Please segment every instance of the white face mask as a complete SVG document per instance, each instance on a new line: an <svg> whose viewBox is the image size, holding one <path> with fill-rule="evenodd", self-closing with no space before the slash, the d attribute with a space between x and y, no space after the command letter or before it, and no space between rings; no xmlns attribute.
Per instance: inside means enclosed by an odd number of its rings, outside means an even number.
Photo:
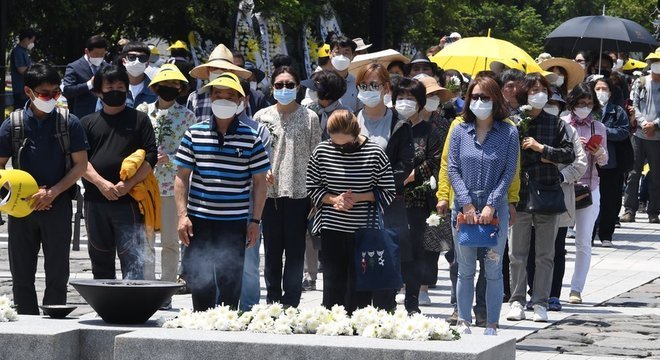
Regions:
<svg viewBox="0 0 660 360"><path fill-rule="evenodd" d="M215 72L209 72L209 82L210 82L216 79L225 72L223 71L219 71Z"/></svg>
<svg viewBox="0 0 660 360"><path fill-rule="evenodd" d="M470 108L471 112L475 115L477 119L481 120L485 120L492 115L492 111L493 103L490 101L485 102L480 99L479 100L470 102Z"/></svg>
<svg viewBox="0 0 660 360"><path fill-rule="evenodd" d="M578 107L573 110L574 114L581 120L585 119L587 117L591 114L592 110L592 108L590 107L585 107Z"/></svg>
<svg viewBox="0 0 660 360"><path fill-rule="evenodd" d="M426 111L431 112L437 110L440 104L440 100L438 96L434 96L430 97L427 97L425 107L424 107Z"/></svg>
<svg viewBox="0 0 660 360"><path fill-rule="evenodd" d="M651 68L651 72L655 74L660 74L660 62L656 61L657 62L652 63L650 67Z"/></svg>
<svg viewBox="0 0 660 360"><path fill-rule="evenodd" d="M558 75L556 81L554 83L555 86L560 87L564 84L565 78L564 76L560 75Z"/></svg>
<svg viewBox="0 0 660 360"><path fill-rule="evenodd" d="M253 81L249 83L250 87L250 89L256 91L257 89L257 84L258 86L257 82Z"/></svg>
<svg viewBox="0 0 660 360"><path fill-rule="evenodd" d="M579 63L580 66L584 69L586 69L586 63Z"/></svg>
<svg viewBox="0 0 660 360"><path fill-rule="evenodd" d="M146 63L142 63L138 61L140 60L135 59L137 60L131 62L127 61L126 61L124 65L128 74L134 77L138 77L143 74L146 68Z"/></svg>
<svg viewBox="0 0 660 360"><path fill-rule="evenodd" d="M340 55L332 57L331 62L334 68L338 71L343 71L349 68L351 61L349 58L343 55Z"/></svg>
<svg viewBox="0 0 660 360"><path fill-rule="evenodd" d="M545 112L554 116L558 116L559 114L559 107L555 105L546 105L543 109Z"/></svg>
<svg viewBox="0 0 660 360"><path fill-rule="evenodd" d="M417 111L417 102L413 100L401 99L396 102L395 110L406 120L413 116Z"/></svg>
<svg viewBox="0 0 660 360"><path fill-rule="evenodd" d="M231 118L238 113L239 106L235 103L229 100L220 99L222 100L216 100L212 102L212 111L215 116L220 119L227 119Z"/></svg>
<svg viewBox="0 0 660 360"><path fill-rule="evenodd" d="M383 95L383 101L384 103L387 107L391 107L392 103L391 93L387 93Z"/></svg>
<svg viewBox="0 0 660 360"><path fill-rule="evenodd" d="M612 67L615 68L619 68L619 69L623 67L624 66L624 62L623 59L617 59L617 60L614 66Z"/></svg>
<svg viewBox="0 0 660 360"><path fill-rule="evenodd" d="M602 106L603 106L609 101L610 95L609 91L599 90L600 91L596 91L597 98Z"/></svg>
<svg viewBox="0 0 660 360"><path fill-rule="evenodd" d="M548 100L548 94L542 91L535 94L531 95L528 96L528 104L532 106L533 108L537 109L541 109L544 107Z"/></svg>
<svg viewBox="0 0 660 360"><path fill-rule="evenodd" d="M92 65L96 66L100 66L102 63L104 59L103 57L97 57L99 58L93 57L89 57L89 61Z"/></svg>
<svg viewBox="0 0 660 360"><path fill-rule="evenodd" d="M41 111L45 113L51 113L55 107L56 105L56 100L51 98L50 100L46 101L40 99L36 97L32 101L36 108Z"/></svg>
<svg viewBox="0 0 660 360"><path fill-rule="evenodd" d="M236 113L236 114L240 114L244 112L246 108L245 106L245 102L241 100L237 108Z"/></svg>
<svg viewBox="0 0 660 360"><path fill-rule="evenodd" d="M317 102L318 104L318 96L317 92L313 90L309 90L308 94L310 99L314 102Z"/></svg>
<svg viewBox="0 0 660 360"><path fill-rule="evenodd" d="M379 91L364 91L360 90L358 94L358 99L367 107L371 108L375 107L380 103L381 99L381 92Z"/></svg>
<svg viewBox="0 0 660 360"><path fill-rule="evenodd" d="M35 44L33 43L31 43L27 45L27 50L30 51L34 48Z"/></svg>

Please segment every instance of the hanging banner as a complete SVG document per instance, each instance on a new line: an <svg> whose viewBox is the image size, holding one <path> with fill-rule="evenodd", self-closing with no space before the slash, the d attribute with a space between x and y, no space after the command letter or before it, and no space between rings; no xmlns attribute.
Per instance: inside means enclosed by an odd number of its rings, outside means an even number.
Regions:
<svg viewBox="0 0 660 360"><path fill-rule="evenodd" d="M332 32L340 36L342 33L340 29L339 24L336 18L336 14L334 10L328 2L323 6L322 13L320 16L320 31L321 40L325 41L329 33Z"/></svg>
<svg viewBox="0 0 660 360"><path fill-rule="evenodd" d="M236 25L236 31L234 35L234 48L242 54L246 60L252 62L260 70L265 70L261 53L259 41L256 36L253 25L253 16L252 12L254 8L254 0L242 0L239 5L239 10L237 14Z"/></svg>
<svg viewBox="0 0 660 360"><path fill-rule="evenodd" d="M278 20L266 18L262 12L255 14L259 27L261 35L261 44L263 56L264 66L263 70L266 74L269 79L272 72L272 58L277 55L288 55L284 33L282 25Z"/></svg>

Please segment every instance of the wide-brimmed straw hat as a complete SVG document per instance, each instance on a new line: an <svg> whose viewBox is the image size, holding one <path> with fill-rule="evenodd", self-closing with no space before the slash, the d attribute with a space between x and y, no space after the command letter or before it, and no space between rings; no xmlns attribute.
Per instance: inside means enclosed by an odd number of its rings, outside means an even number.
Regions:
<svg viewBox="0 0 660 360"><path fill-rule="evenodd" d="M252 72L238 66L233 63L233 53L223 44L219 44L210 55L208 62L197 66L190 71L190 75L195 78L205 80L209 78L209 68L219 68L234 73L240 77L246 79L250 78L252 76Z"/></svg>
<svg viewBox="0 0 660 360"><path fill-rule="evenodd" d="M414 77L414 78L423 84L425 88L427 96L432 93L439 92L440 101L445 102L449 101L453 96L452 92L445 88L440 86L434 77L429 76L425 74L420 74Z"/></svg>
<svg viewBox="0 0 660 360"><path fill-rule="evenodd" d="M585 75L584 69L578 63L571 59L555 57L550 59L546 60L539 64L541 68L547 71L554 67L561 67L566 71L567 75L565 80L567 87L569 91L579 84L584 81Z"/></svg>

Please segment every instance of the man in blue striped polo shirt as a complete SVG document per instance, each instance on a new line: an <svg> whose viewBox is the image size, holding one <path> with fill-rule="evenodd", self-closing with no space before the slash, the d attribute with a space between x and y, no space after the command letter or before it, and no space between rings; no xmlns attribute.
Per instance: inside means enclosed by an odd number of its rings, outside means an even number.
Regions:
<svg viewBox="0 0 660 360"><path fill-rule="evenodd" d="M206 85L210 93L214 119L191 126L182 140L175 161L178 166L175 182L175 199L177 207L179 238L187 246L182 263L186 271L186 280L191 290L194 310L203 311L221 304L237 308L240 297L245 248L253 246L259 235L259 226L266 195L265 172L271 168L268 157L260 138L255 131L238 120L239 104L245 96L237 76L231 73L224 73ZM249 211L250 197L253 201L252 218Z"/></svg>

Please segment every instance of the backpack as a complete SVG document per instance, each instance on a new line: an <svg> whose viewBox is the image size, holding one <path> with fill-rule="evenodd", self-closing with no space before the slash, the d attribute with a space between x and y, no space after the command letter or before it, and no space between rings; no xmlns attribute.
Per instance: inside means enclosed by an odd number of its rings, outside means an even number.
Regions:
<svg viewBox="0 0 660 360"><path fill-rule="evenodd" d="M12 167L15 169L21 169L21 157L23 149L27 144L28 140L25 136L24 131L24 110L20 109L12 112L10 115L12 146L13 153L12 160ZM69 110L65 108L57 108L56 132L55 136L59 143L61 150L66 155L65 170L66 174L72 169L72 163L70 151L70 138L68 126Z"/></svg>

